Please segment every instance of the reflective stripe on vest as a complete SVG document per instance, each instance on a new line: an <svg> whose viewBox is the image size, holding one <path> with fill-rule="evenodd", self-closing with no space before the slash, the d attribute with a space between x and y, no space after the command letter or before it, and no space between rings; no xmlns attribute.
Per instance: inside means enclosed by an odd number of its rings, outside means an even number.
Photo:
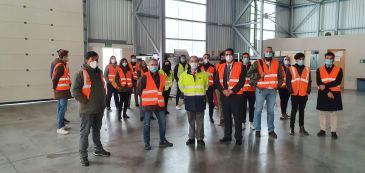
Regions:
<svg viewBox="0 0 365 173"><path fill-rule="evenodd" d="M132 73L131 71L127 71L127 74L124 74L123 70L121 69L123 68L117 67L117 72L119 76L119 81L122 87L127 87L125 86L131 87L133 86L132 81Z"/></svg>
<svg viewBox="0 0 365 173"><path fill-rule="evenodd" d="M116 68L117 67L115 67L111 64L109 64L108 67L108 79L111 83L114 79L117 71Z"/></svg>
<svg viewBox="0 0 365 173"><path fill-rule="evenodd" d="M335 81L339 73L340 69L340 68L334 65L334 66L330 74L328 74L328 73L325 66L320 67L319 69L321 81L325 84L328 83ZM340 85L333 87L330 88L331 91L341 91Z"/></svg>
<svg viewBox="0 0 365 173"><path fill-rule="evenodd" d="M228 89L232 89L239 81L239 76L240 78L242 67L241 69L242 65L240 62L233 62L231 65L231 70L230 79L227 83L228 85ZM219 77L221 86L224 88L223 80L224 76L225 69L226 67L226 63L225 63L218 66L217 70ZM243 94L243 92L242 88L235 94Z"/></svg>
<svg viewBox="0 0 365 173"><path fill-rule="evenodd" d="M292 77L291 83L293 92L293 95L298 96L305 96L307 95L309 79L310 71L309 67L305 67L303 70L301 75L300 76L297 69L295 66L291 66L289 69L289 71Z"/></svg>
<svg viewBox="0 0 365 173"><path fill-rule="evenodd" d="M89 100L90 99L91 89L92 84L91 81L89 73L85 69L81 72L83 72L83 82L84 82L82 90L83 95ZM104 89L104 93L105 91L105 83L103 79L103 76L100 72L100 79L102 82Z"/></svg>
<svg viewBox="0 0 365 173"><path fill-rule="evenodd" d="M266 75L257 82L257 86L258 88L267 89L276 89L278 86L278 75L279 63L277 60L273 59L272 59L270 67L270 70L268 67L262 59L258 59L260 60L257 60L258 66L258 70L260 75L264 72L265 74Z"/></svg>
<svg viewBox="0 0 365 173"><path fill-rule="evenodd" d="M134 69L133 66L131 63L132 62L128 63L130 70L131 68L133 78L134 80L138 80L137 72L139 71L139 64L136 63L134 66Z"/></svg>
<svg viewBox="0 0 365 173"><path fill-rule="evenodd" d="M168 76L162 69L158 72L160 72L160 74L164 75L166 80L165 83L164 91L165 89L165 91L171 88L172 87L173 79L173 72L174 71L170 70L170 74Z"/></svg>
<svg viewBox="0 0 365 173"><path fill-rule="evenodd" d="M250 91L251 92L256 90L257 89L249 84L250 82L250 78L248 77L245 78L245 83L243 89L242 87L242 91L246 92L244 91Z"/></svg>
<svg viewBox="0 0 365 173"><path fill-rule="evenodd" d="M206 90L208 86L208 77L207 73L202 71L200 72L196 72L195 75L195 79L194 76L192 74L188 74L186 70L181 76L181 77L179 80L179 88L184 92L184 96L205 96L206 94Z"/></svg>
<svg viewBox="0 0 365 173"><path fill-rule="evenodd" d="M53 69L52 78L53 81L55 74L56 76L56 70L59 66L63 66L64 70L64 72L62 76L60 77L55 90L58 91L70 90L71 83L71 79L69 74L69 70L67 66L64 65L66 64L61 63L57 63Z"/></svg>
<svg viewBox="0 0 365 173"><path fill-rule="evenodd" d="M154 106L165 107L164 98L162 94L164 89L165 83L165 76L158 73L159 75L160 81L160 85L158 89L154 80L150 73L145 73L146 79L146 86L144 90L143 89L141 97L142 105L143 106Z"/></svg>
<svg viewBox="0 0 365 173"><path fill-rule="evenodd" d="M281 88L286 88L286 72L284 67L282 65L281 67L283 76L283 80ZM289 66L289 68L290 68L290 67Z"/></svg>
<svg viewBox="0 0 365 173"><path fill-rule="evenodd" d="M205 70L204 66L201 66L201 70L204 71L207 73L208 77L208 86L213 86L214 82L214 66L209 66L207 70L205 71Z"/></svg>

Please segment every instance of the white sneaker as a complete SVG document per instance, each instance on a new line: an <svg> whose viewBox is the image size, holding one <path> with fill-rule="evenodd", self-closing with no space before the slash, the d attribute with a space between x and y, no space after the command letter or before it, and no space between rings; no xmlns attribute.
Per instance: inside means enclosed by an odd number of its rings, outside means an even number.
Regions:
<svg viewBox="0 0 365 173"><path fill-rule="evenodd" d="M63 128L64 130L68 130L72 128L71 127L67 125L66 124Z"/></svg>
<svg viewBox="0 0 365 173"><path fill-rule="evenodd" d="M251 130L255 130L254 124L252 123L250 123L250 126Z"/></svg>
<svg viewBox="0 0 365 173"><path fill-rule="evenodd" d="M242 128L243 130L247 127L245 127L245 123L242 123Z"/></svg>
<svg viewBox="0 0 365 173"><path fill-rule="evenodd" d="M181 110L183 108L179 105L177 105L176 108L177 110Z"/></svg>
<svg viewBox="0 0 365 173"><path fill-rule="evenodd" d="M57 129L57 134L65 135L69 134L69 132L63 128L59 128L61 129Z"/></svg>

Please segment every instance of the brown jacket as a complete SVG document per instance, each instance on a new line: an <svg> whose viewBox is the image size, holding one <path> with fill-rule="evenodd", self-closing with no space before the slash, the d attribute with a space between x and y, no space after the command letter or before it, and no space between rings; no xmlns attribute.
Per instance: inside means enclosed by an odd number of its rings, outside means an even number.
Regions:
<svg viewBox="0 0 365 173"><path fill-rule="evenodd" d="M64 70L63 66L58 66L57 69L55 69L53 76L54 76L52 80L52 86L54 93L54 99L58 100L64 98L68 99L71 98L72 98L70 90L61 91L57 91L55 90L57 86L59 80L62 76L64 74ZM66 64L63 61L58 58L56 58L52 63L52 65L54 68L57 63L61 63Z"/></svg>

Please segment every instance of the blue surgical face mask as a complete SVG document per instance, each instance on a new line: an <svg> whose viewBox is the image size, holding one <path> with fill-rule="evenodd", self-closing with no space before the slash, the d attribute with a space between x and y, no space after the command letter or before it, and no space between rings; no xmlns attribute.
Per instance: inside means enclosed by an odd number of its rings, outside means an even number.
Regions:
<svg viewBox="0 0 365 173"><path fill-rule="evenodd" d="M304 60L297 60L297 64L300 66L303 66L304 64Z"/></svg>
<svg viewBox="0 0 365 173"><path fill-rule="evenodd" d="M268 52L264 54L265 57L269 57L270 58L274 56L275 55L271 52Z"/></svg>
<svg viewBox="0 0 365 173"><path fill-rule="evenodd" d="M157 72L158 68L158 66L149 66L149 70L153 73Z"/></svg>
<svg viewBox="0 0 365 173"><path fill-rule="evenodd" d="M243 63L244 65L248 64L249 60L248 58L243 58Z"/></svg>
<svg viewBox="0 0 365 173"><path fill-rule="evenodd" d="M333 60L331 59L325 59L325 63L327 66L331 66L333 64Z"/></svg>

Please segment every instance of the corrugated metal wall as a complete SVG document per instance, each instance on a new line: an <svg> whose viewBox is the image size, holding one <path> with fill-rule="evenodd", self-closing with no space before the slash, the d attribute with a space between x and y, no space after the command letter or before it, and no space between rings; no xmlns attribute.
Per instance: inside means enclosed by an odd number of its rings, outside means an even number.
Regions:
<svg viewBox="0 0 365 173"><path fill-rule="evenodd" d="M240 52L245 52L249 51L250 48L245 43L235 32L234 35L234 43L235 51ZM233 9L235 15L234 20L236 20L236 16L240 16L239 15L244 7L246 6L247 2L246 0L235 0L235 4ZM249 25L246 26L239 29L239 30L244 36L247 40L250 40L250 32ZM240 19L238 23L245 23L250 21L250 7L243 15Z"/></svg>
<svg viewBox="0 0 365 173"><path fill-rule="evenodd" d="M133 5L131 0L88 0L90 9L89 14L89 38L93 39L112 40L124 40L128 44L133 44Z"/></svg>

